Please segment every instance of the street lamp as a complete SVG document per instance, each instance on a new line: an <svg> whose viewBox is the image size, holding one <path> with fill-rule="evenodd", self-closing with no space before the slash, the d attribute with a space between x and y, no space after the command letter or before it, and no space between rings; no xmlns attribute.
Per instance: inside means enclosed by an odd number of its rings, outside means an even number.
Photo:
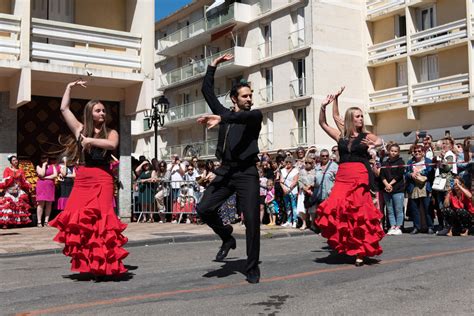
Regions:
<svg viewBox="0 0 474 316"><path fill-rule="evenodd" d="M151 111L145 110L145 115L148 124L148 128L154 127L155 147L155 158L158 158L157 151L157 146L158 126L162 127L165 122L165 116L168 112L169 106L169 102L165 96L161 95L162 96L152 98L152 106Z"/></svg>

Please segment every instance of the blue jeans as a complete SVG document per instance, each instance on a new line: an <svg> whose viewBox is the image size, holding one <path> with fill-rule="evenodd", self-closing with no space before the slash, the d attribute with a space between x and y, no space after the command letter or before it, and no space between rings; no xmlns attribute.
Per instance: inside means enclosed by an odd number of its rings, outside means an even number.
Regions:
<svg viewBox="0 0 474 316"><path fill-rule="evenodd" d="M404 206L404 193L390 193L384 192L384 199L386 206L388 212L389 222L391 226L403 226L404 214L403 210Z"/></svg>
<svg viewBox="0 0 474 316"><path fill-rule="evenodd" d="M284 196L284 201L287 214L287 222L289 223L296 222L296 224L298 220L297 209L297 196L291 193L288 194Z"/></svg>
<svg viewBox="0 0 474 316"><path fill-rule="evenodd" d="M433 229L433 221L431 216L429 206L430 208L430 197L421 197L423 198L413 199L409 199L410 207L412 211L414 226L416 228L419 230L421 229L420 212L420 207L423 206L423 207L426 223L428 227L429 228Z"/></svg>

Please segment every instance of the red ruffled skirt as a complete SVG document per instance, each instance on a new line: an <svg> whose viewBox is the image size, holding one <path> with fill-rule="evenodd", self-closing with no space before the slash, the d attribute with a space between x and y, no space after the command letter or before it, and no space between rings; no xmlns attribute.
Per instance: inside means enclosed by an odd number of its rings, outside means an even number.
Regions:
<svg viewBox="0 0 474 316"><path fill-rule="evenodd" d="M368 171L362 163L341 163L336 176L335 184L328 198L319 205L315 222L321 230L322 236L328 239L328 244L339 253L343 253L353 256L372 256L381 254L383 250L379 244L379 242L385 235L380 223L382 218L382 214L374 205L369 189Z"/></svg>
<svg viewBox="0 0 474 316"><path fill-rule="evenodd" d="M83 273L91 273L95 275L116 275L128 272L121 261L129 254L122 246L129 240L122 233L128 225L121 223L114 211L112 204L113 196L113 177L107 170L94 167L80 167L77 171L75 182L65 208L49 225L58 228L59 232L53 239L57 242L65 244L63 254L71 257L71 271Z"/></svg>

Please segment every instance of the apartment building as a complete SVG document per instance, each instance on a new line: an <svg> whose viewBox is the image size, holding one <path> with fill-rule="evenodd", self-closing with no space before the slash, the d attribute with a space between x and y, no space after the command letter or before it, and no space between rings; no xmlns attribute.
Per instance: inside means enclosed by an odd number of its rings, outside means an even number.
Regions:
<svg viewBox="0 0 474 316"><path fill-rule="evenodd" d="M437 139L441 138L447 131L456 138L461 138L474 135L474 103L472 95L474 69L473 48L473 0L376 0L366 2L366 33L368 45L367 79L368 85L368 112L377 133L401 143L411 143L414 139L414 131L418 129L427 130Z"/></svg>
<svg viewBox="0 0 474 316"><path fill-rule="evenodd" d="M149 107L153 96L152 82L154 74L154 2L147 0L1 0L0 5L0 170L8 164L7 155L17 153L20 159L37 163L41 153L57 149L58 135L70 133L60 115L59 107L66 83L82 78L89 81L87 89L75 88L72 93L71 109L79 115L88 99L99 99L105 103L112 118L112 126L120 132L120 176L124 187L120 190L119 207L122 216L129 217L130 196L131 152L130 123L136 112L143 108Z"/></svg>
<svg viewBox="0 0 474 316"><path fill-rule="evenodd" d="M328 93L334 92L342 85L348 86L342 100L343 106L364 106L366 99L366 62L363 19L365 15L365 8L360 1L260 0L224 1L218 6L219 1L196 0L155 24L156 52L155 94L164 95L171 102L165 125L159 131L158 149L160 158L167 159L172 154L183 156L198 155L202 158L213 158L217 140L217 129L207 130L196 123L196 118L210 111L200 91L202 80L208 64L219 55L231 52L236 58L219 67L216 73L216 94L227 107L231 105L228 93L232 85L242 79L248 80L253 88L254 108L262 110L264 117L259 145L261 150L272 151L316 144L320 147L331 147L333 143L318 126L319 104ZM153 134L140 112L132 125L133 148L135 153L151 156L153 152ZM213 6L206 15L206 8Z"/></svg>

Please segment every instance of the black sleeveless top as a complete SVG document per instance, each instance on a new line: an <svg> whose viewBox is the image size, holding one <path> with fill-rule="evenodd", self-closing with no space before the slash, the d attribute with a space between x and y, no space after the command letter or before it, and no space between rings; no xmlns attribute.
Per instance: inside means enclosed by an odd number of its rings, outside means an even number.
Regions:
<svg viewBox="0 0 474 316"><path fill-rule="evenodd" d="M358 162L364 164L368 172L369 184L371 190L376 192L375 180L375 176L369 162L371 158L368 152L368 146L360 142L369 134L365 133L360 133L356 138L346 139L341 137L338 142L338 146L340 158L339 164L350 162Z"/></svg>
<svg viewBox="0 0 474 316"><path fill-rule="evenodd" d="M92 147L90 151L84 151L84 162L86 166L99 167L109 166L110 165L111 157L111 152L109 151L105 151L105 155L103 149L96 147Z"/></svg>
<svg viewBox="0 0 474 316"><path fill-rule="evenodd" d="M338 146L340 158L340 163L349 162L358 162L370 164L368 163L371 158L368 152L368 146L360 142L367 136L367 133L360 133L357 137L349 139L343 138L341 137L338 142Z"/></svg>

